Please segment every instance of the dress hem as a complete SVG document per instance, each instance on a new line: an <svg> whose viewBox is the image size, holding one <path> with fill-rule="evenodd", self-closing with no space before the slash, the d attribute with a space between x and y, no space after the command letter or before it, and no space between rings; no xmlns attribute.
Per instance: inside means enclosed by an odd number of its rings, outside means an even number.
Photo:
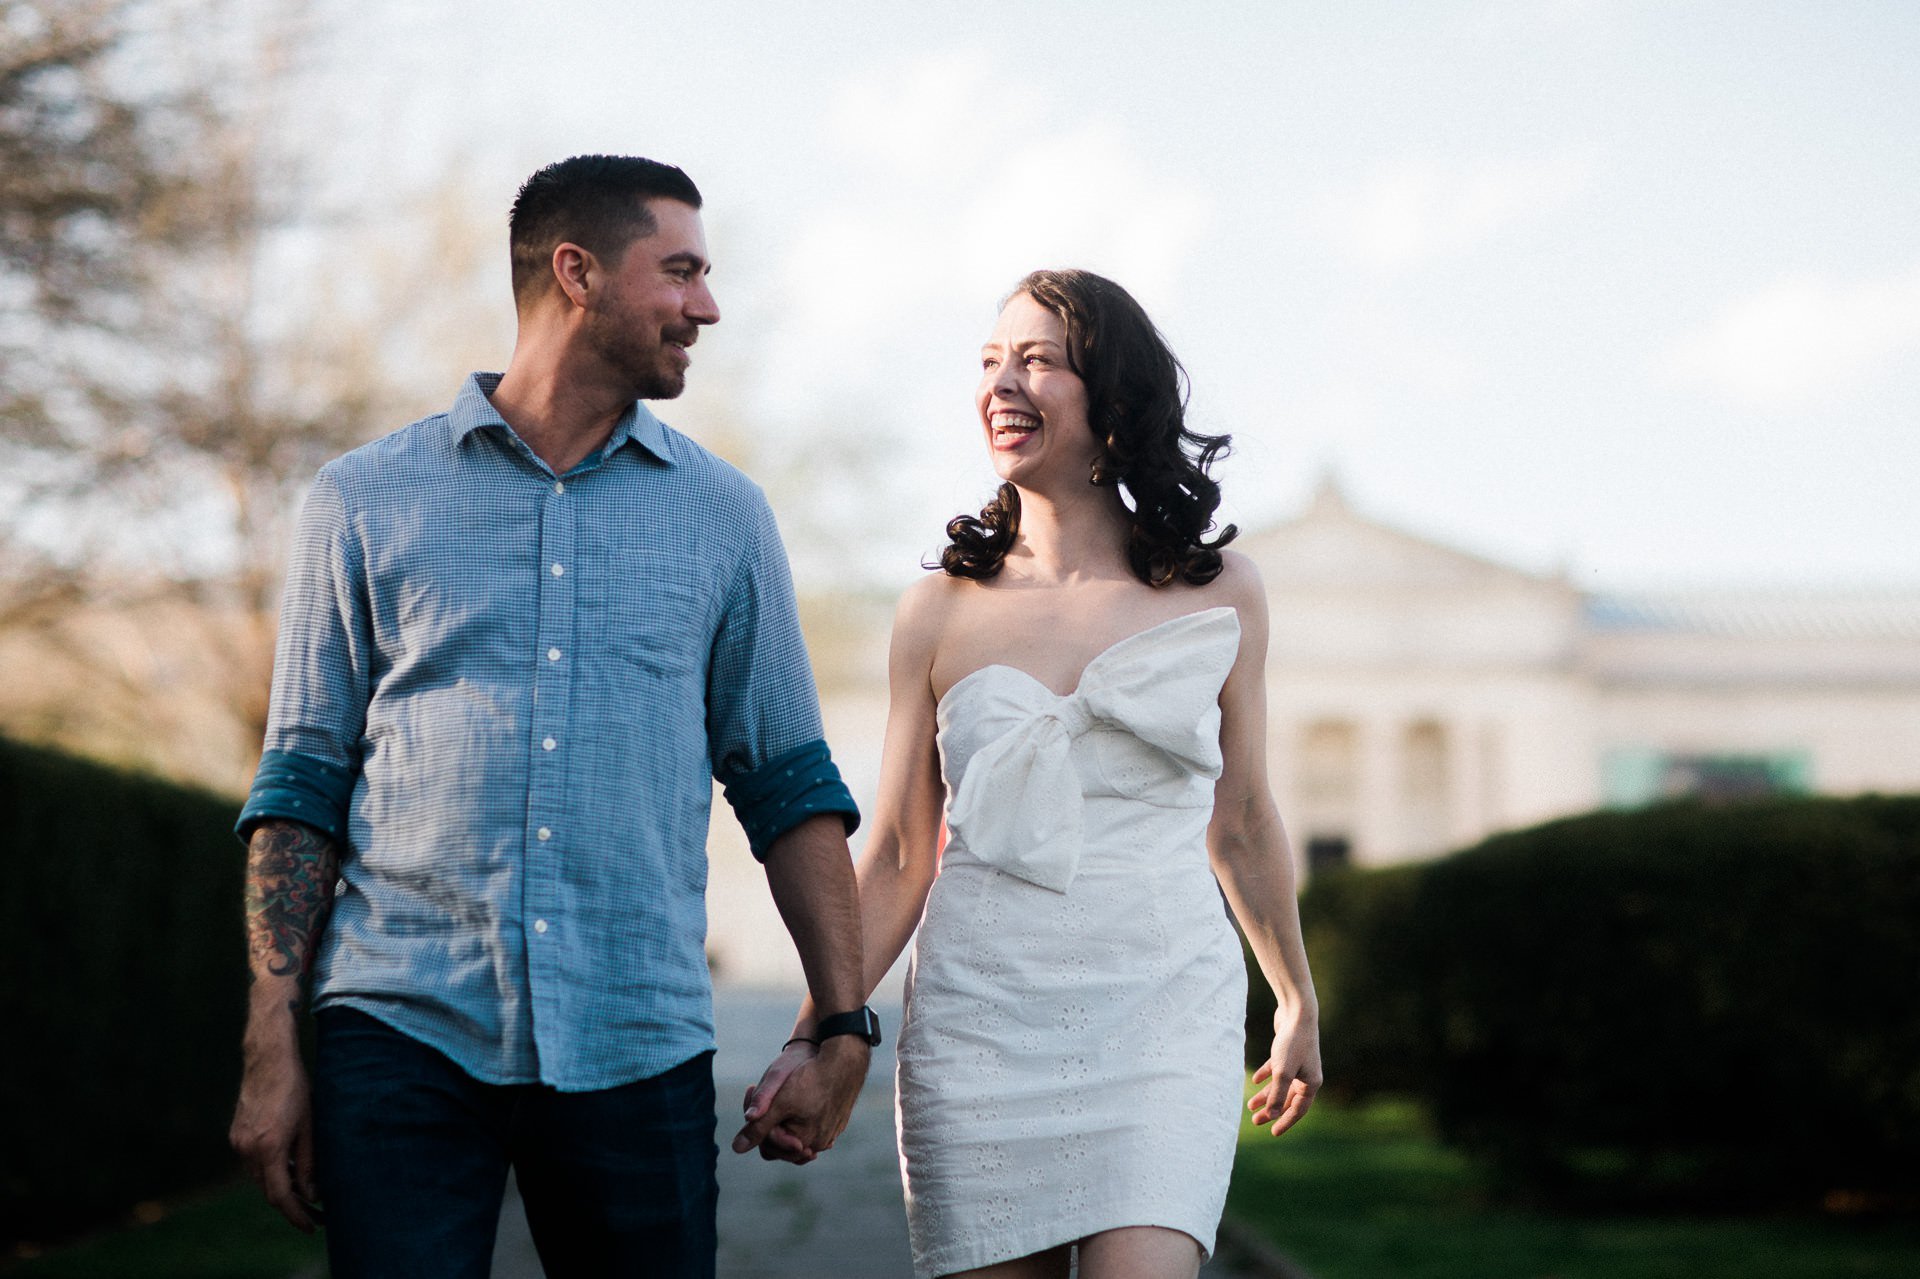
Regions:
<svg viewBox="0 0 1920 1279"><path fill-rule="evenodd" d="M1038 1225L1031 1225L993 1246L974 1244L941 1250L925 1266L917 1256L914 1265L914 1279L934 1279L1025 1257L1111 1230L1133 1227L1149 1227L1175 1230L1191 1237L1200 1248L1202 1265L1212 1258L1218 1221L1206 1228L1196 1228L1195 1221L1177 1222L1164 1209L1137 1211L1121 1209L1102 1216L1058 1220Z"/></svg>

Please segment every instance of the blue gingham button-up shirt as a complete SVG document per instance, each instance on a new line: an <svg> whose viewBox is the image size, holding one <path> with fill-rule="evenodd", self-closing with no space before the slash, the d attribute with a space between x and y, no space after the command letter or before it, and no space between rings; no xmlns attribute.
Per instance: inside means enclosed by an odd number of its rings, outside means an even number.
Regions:
<svg viewBox="0 0 1920 1279"><path fill-rule="evenodd" d="M704 898L711 777L721 780L758 856L785 830L816 813L858 814L827 753L784 551L764 495L740 473L635 405L600 450L560 477L541 462L490 405L498 375L473 374L451 408L337 459L321 471L302 513L284 596L265 753L239 827L243 835L264 818L298 819L331 835L343 850L341 881L315 970L315 1006L353 1005L442 1051L479 1080L596 1090L655 1075L713 1046Z"/></svg>

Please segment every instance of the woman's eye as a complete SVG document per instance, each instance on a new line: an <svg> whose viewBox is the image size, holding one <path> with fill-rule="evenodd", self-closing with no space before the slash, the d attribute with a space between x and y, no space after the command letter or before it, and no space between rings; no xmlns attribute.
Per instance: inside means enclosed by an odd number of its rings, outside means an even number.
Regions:
<svg viewBox="0 0 1920 1279"><path fill-rule="evenodd" d="M981 366L985 370L992 370L998 367L999 362L996 358L983 358Z"/></svg>

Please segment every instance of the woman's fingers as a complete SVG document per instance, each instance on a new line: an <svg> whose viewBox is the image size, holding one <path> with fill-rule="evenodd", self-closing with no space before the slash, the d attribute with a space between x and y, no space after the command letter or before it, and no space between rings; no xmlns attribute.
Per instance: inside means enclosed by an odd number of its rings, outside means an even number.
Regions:
<svg viewBox="0 0 1920 1279"><path fill-rule="evenodd" d="M1277 1137L1289 1129L1306 1114L1311 1105L1316 1088L1302 1079L1295 1079L1288 1090L1286 1105L1277 1118L1273 1119L1270 1130L1272 1135Z"/></svg>
<svg viewBox="0 0 1920 1279"><path fill-rule="evenodd" d="M1266 1082L1247 1102L1253 1123L1270 1129L1272 1135L1279 1136L1306 1114L1318 1089L1318 1081L1307 1077L1304 1066L1275 1068L1271 1058L1254 1076L1255 1083Z"/></svg>

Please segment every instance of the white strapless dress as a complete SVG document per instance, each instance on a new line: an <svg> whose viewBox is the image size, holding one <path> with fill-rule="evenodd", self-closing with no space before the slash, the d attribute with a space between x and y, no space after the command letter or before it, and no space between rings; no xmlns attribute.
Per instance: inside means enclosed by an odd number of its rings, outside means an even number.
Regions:
<svg viewBox="0 0 1920 1279"><path fill-rule="evenodd" d="M897 1115L915 1274L924 1279L1014 1258L1118 1226L1162 1226L1186 1232L1211 1253L1232 1166L1242 1098L1245 973L1240 948L1209 864L1205 839L1220 762L1218 695L1239 648L1237 613L1220 607L1177 618L1119 641L1088 665L1075 692L1061 698L1017 668L991 665L960 680L938 705L938 740L948 792L948 841L914 946L898 1048Z"/></svg>

